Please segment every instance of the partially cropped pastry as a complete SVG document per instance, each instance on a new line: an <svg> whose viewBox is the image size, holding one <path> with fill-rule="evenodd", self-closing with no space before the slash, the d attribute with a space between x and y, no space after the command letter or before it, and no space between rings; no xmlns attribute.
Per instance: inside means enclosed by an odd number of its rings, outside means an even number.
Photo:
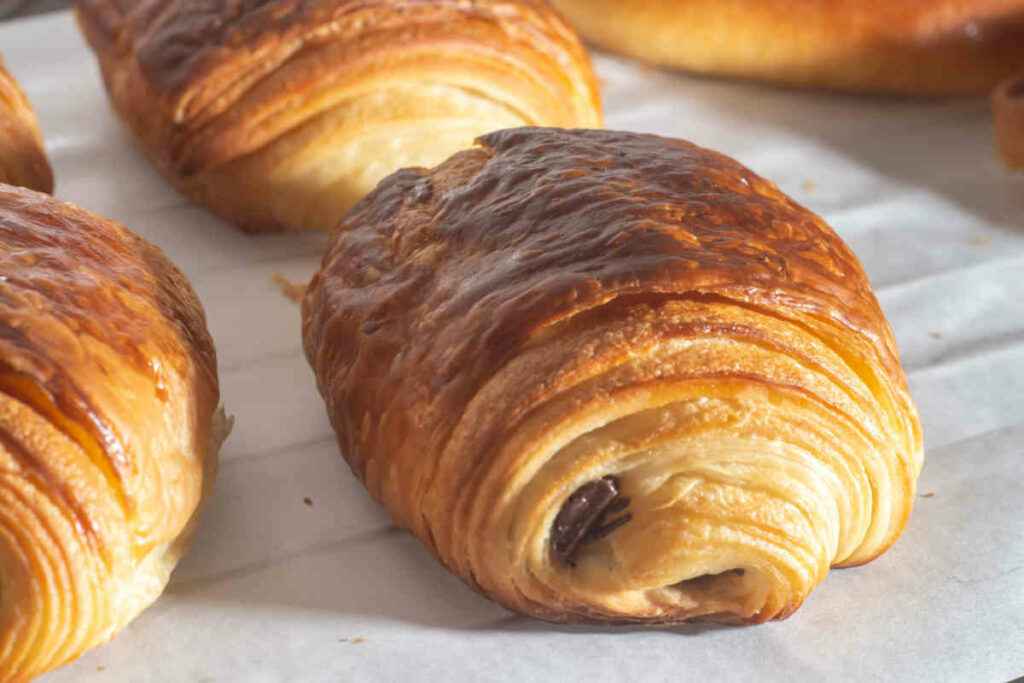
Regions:
<svg viewBox="0 0 1024 683"><path fill-rule="evenodd" d="M645 61L701 73L759 80L808 87L919 95L988 94L995 85L1024 64L1024 0L552 0L588 39L601 46Z"/></svg>
<svg viewBox="0 0 1024 683"><path fill-rule="evenodd" d="M1024 169L1024 72L1016 78L1009 79L998 87L993 96L993 106L995 114L995 127L998 145L1004 160L1009 167L1016 169Z"/></svg>
<svg viewBox="0 0 1024 683"><path fill-rule="evenodd" d="M922 458L921 433L889 328L856 257L823 221L729 158L678 140L615 132L523 128L489 134L433 170L408 169L391 176L347 215L303 301L303 341L345 458L373 496L467 583L512 609L552 621L673 623L697 618L750 623L782 618L796 610L831 567L867 563L893 544L908 520Z"/></svg>
<svg viewBox="0 0 1024 683"><path fill-rule="evenodd" d="M43 147L43 141L34 112L26 96L0 60L0 183L26 187L43 192L53 192L53 175Z"/></svg>
<svg viewBox="0 0 1024 683"><path fill-rule="evenodd" d="M601 120L596 83L588 57L575 34L545 0L205 0L77 0L79 22L96 53L113 103L158 167L180 191L248 231L334 228L346 210L386 175L404 166L434 166L487 131L518 125L597 126Z"/></svg>
<svg viewBox="0 0 1024 683"><path fill-rule="evenodd" d="M188 540L200 501L210 484L225 426L219 412L215 353L199 302L184 277L156 248L115 223L31 191L0 185L0 681L25 680L62 664L110 638L160 595Z"/></svg>

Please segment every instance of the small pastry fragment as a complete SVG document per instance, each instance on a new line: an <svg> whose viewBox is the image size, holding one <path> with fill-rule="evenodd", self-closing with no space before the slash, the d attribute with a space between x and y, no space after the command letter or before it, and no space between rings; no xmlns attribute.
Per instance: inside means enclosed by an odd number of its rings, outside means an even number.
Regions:
<svg viewBox="0 0 1024 683"><path fill-rule="evenodd" d="M910 95L988 95L992 89L1024 64L1024 0L736 0L551 0L588 40L602 47L655 64L703 74L763 81L791 86Z"/></svg>
<svg viewBox="0 0 1024 683"><path fill-rule="evenodd" d="M350 0L238 2L234 0L77 0L79 23L97 56L112 103L158 168L182 193L247 231L331 229L354 203L386 175L404 166L433 166L487 131L518 125L594 127L602 122L596 82L587 54L573 31L545 0Z"/></svg>
<svg viewBox="0 0 1024 683"><path fill-rule="evenodd" d="M1003 160L1011 169L1024 169L1024 73L1015 78L1007 80L993 94L993 104L997 142Z"/></svg>
<svg viewBox="0 0 1024 683"><path fill-rule="evenodd" d="M161 594L192 533L200 501L211 486L218 450L228 427L218 408L218 383L215 353L200 305L184 276L157 249L118 224L35 192L0 184L0 681L23 681L62 665L115 635Z"/></svg>
<svg viewBox="0 0 1024 683"><path fill-rule="evenodd" d="M375 499L465 582L514 611L557 622L672 623L698 619L754 624L791 615L833 567L868 563L894 543L908 520L923 456L920 426L888 325L857 258L824 221L730 158L679 140L611 131L522 128L492 133L433 169L406 169L387 178L346 216L303 300L303 342L344 457Z"/></svg>
<svg viewBox="0 0 1024 683"><path fill-rule="evenodd" d="M25 187L42 192L51 193L54 185L53 174L44 150L43 141L35 114L29 101L13 77L5 68L0 58L0 183Z"/></svg>

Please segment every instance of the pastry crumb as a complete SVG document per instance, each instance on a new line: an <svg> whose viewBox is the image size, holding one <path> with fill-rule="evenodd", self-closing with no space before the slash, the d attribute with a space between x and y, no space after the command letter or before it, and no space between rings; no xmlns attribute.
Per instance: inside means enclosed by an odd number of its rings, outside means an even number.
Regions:
<svg viewBox="0 0 1024 683"><path fill-rule="evenodd" d="M360 644L366 642L366 638L362 637L354 637L352 638L340 638L338 642L345 643L356 644Z"/></svg>
<svg viewBox="0 0 1024 683"><path fill-rule="evenodd" d="M312 498L308 497L304 497L303 499L303 503L307 506L312 508L314 504Z"/></svg>
<svg viewBox="0 0 1024 683"><path fill-rule="evenodd" d="M294 282L290 280L283 275L275 272L271 277L273 283L278 286L281 293L287 298L296 303L301 303L306 291L307 284Z"/></svg>
<svg viewBox="0 0 1024 683"><path fill-rule="evenodd" d="M935 492L928 492L926 493L920 494L920 497L925 498L931 498L935 496Z"/></svg>
<svg viewBox="0 0 1024 683"><path fill-rule="evenodd" d="M809 179L805 179L801 186L804 191L809 193L815 191L817 187L817 185L814 181Z"/></svg>
<svg viewBox="0 0 1024 683"><path fill-rule="evenodd" d="M931 338L936 339L942 339L942 333L938 331L931 331L928 333Z"/></svg>
<svg viewBox="0 0 1024 683"><path fill-rule="evenodd" d="M968 243L972 246L987 246L991 244L992 240L991 236L981 235L976 235L968 238Z"/></svg>

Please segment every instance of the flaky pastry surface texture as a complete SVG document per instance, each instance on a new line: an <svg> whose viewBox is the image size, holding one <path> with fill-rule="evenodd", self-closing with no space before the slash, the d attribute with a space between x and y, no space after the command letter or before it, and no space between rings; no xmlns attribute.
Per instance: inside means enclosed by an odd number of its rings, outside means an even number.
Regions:
<svg viewBox="0 0 1024 683"><path fill-rule="evenodd" d="M0 183L25 187L42 192L52 192L54 183L52 171L44 150L43 140L35 114L29 101L11 74L6 69L0 58Z"/></svg>
<svg viewBox="0 0 1024 683"><path fill-rule="evenodd" d="M77 0L78 20L98 57L111 100L161 171L185 194L248 231L333 228L349 207L386 175L405 166L433 166L483 133L516 125L600 126L600 104L589 58L572 29L542 0Z"/></svg>
<svg viewBox="0 0 1024 683"><path fill-rule="evenodd" d="M347 215L303 301L304 344L345 459L375 497L463 580L511 609L553 621L670 623L700 618L750 623L785 617L795 611L831 567L867 563L893 544L907 522L922 461L921 433L889 328L856 257L821 219L789 200L777 188L727 157L681 141L627 133L523 128L492 133L432 170L412 169L393 174Z"/></svg>
<svg viewBox="0 0 1024 683"><path fill-rule="evenodd" d="M754 79L790 85L862 92L883 92L915 95L988 94L998 82L1024 66L1024 0L551 0L572 21L585 38L601 46L649 62L705 74Z"/></svg>
<svg viewBox="0 0 1024 683"><path fill-rule="evenodd" d="M23 681L62 664L112 636L159 596L186 545L201 497L210 484L223 427L219 416L215 353L199 303L183 275L156 248L115 223L34 192L0 185L0 681Z"/></svg>

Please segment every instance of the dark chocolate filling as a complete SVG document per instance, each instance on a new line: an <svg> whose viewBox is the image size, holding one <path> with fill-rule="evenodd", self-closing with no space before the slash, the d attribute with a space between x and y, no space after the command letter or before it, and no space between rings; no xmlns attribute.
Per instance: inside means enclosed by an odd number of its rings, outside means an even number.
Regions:
<svg viewBox="0 0 1024 683"><path fill-rule="evenodd" d="M624 511L629 505L629 498L620 496L618 479L609 476L583 485L568 498L556 517L552 528L551 547L555 558L562 564L575 566L574 556L579 547L604 537L631 520L631 514L627 513L613 519L614 515Z"/></svg>
<svg viewBox="0 0 1024 683"><path fill-rule="evenodd" d="M1024 77L1011 84L1006 91L1007 96L1013 98L1024 97Z"/></svg>

